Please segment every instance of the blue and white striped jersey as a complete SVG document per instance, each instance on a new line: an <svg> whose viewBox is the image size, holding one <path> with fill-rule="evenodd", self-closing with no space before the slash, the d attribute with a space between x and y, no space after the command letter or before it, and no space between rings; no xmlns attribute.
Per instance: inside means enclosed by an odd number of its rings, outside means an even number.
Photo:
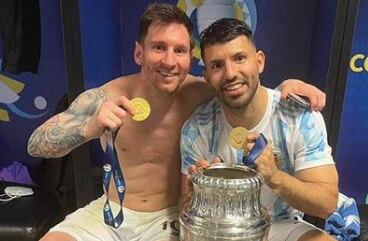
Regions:
<svg viewBox="0 0 368 241"><path fill-rule="evenodd" d="M292 175L301 170L318 166L324 165L335 164L331 155L331 149L327 142L327 137L325 124L322 115L318 112L310 111L302 107L297 104L280 98L280 92L276 90L267 89L268 101L267 109L263 118L252 131L263 133L266 138L272 141L273 150L277 155L283 171ZM211 161L215 156L220 156L223 161L233 163L242 164L243 150L237 150L230 145L228 139L229 134L233 127L227 121L219 100L216 97L208 102L199 106L196 110L183 126L181 134L182 173L187 174L188 167L200 159ZM271 216L275 219L284 218L293 215L296 211L285 202L273 193L271 189L264 185L261 192L261 202L268 209Z"/></svg>

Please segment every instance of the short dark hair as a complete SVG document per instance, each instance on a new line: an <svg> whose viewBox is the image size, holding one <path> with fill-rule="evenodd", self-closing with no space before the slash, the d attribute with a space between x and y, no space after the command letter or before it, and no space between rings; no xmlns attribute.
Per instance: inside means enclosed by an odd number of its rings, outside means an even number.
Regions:
<svg viewBox="0 0 368 241"><path fill-rule="evenodd" d="M201 32L200 37L200 46L202 59L204 59L204 49L209 46L212 46L219 43L225 43L230 41L242 35L246 36L254 45L254 39L251 30L245 22L237 19L231 18L222 18L217 20Z"/></svg>
<svg viewBox="0 0 368 241"><path fill-rule="evenodd" d="M153 23L164 24L162 25L174 23L183 24L187 30L190 37L191 48L193 48L192 31L193 33L193 25L189 18L183 10L174 5L165 3L153 3L148 6L144 12L140 19L139 25L138 42L143 43L149 28Z"/></svg>

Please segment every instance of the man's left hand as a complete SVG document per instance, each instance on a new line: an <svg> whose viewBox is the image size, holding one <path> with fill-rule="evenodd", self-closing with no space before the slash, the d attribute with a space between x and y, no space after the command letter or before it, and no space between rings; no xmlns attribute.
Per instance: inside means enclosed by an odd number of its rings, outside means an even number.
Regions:
<svg viewBox="0 0 368 241"><path fill-rule="evenodd" d="M282 84L280 85L281 95L283 99L287 99L288 95L291 94L296 94L302 96L304 96L308 98L311 105L311 110L317 111L321 111L324 107L326 103L326 94L314 86L297 79L286 79L288 80L284 80Z"/></svg>
<svg viewBox="0 0 368 241"><path fill-rule="evenodd" d="M256 169L259 173L263 177L266 184L268 184L268 182L272 177L279 169L276 162L275 161L274 156L272 150L272 144L268 143L266 147L261 154L256 160L255 162L256 166ZM246 136L247 143L245 148L247 153L251 152L250 151L253 147L255 142L259 136L259 133L252 132L248 132Z"/></svg>

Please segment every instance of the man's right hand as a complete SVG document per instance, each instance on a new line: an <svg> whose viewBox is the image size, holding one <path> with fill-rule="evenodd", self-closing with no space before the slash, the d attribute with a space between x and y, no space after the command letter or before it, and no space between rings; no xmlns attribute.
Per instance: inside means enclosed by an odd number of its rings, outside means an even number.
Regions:
<svg viewBox="0 0 368 241"><path fill-rule="evenodd" d="M103 133L104 129L108 129L114 131L118 129L122 125L122 121L124 117L126 117L127 113L134 116L134 107L127 97L123 96L119 96L121 97L109 101L103 102L92 121L88 124L89 128L88 129L88 133L91 133L93 137L100 137Z"/></svg>
<svg viewBox="0 0 368 241"><path fill-rule="evenodd" d="M116 124L111 123L110 119L114 122L116 114L114 112L122 106L128 111L132 111L130 102L124 97L113 101L109 104L110 98L109 92L105 88L101 87L88 90L80 94L70 105L68 109L52 117L36 129L32 134L28 142L27 150L30 155L35 157L54 158L65 156L73 149L89 140L100 137L103 133L104 128L115 127L116 129ZM118 116L117 118L121 126L121 121ZM127 111L121 110L125 113Z"/></svg>

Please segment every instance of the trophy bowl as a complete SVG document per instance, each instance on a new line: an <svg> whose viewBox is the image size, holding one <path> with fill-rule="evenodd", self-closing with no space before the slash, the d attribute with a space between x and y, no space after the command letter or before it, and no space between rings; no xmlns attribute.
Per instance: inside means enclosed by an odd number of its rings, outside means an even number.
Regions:
<svg viewBox="0 0 368 241"><path fill-rule="evenodd" d="M260 203L260 192L263 181L262 177L254 170L244 166L227 163L219 163L210 165L208 169L200 169L191 175L191 180L193 184L193 195L191 201L182 211L179 218L180 228L180 240L189 241L223 241L227 240L232 241L263 241L267 240L270 223L270 218L266 210Z"/></svg>

